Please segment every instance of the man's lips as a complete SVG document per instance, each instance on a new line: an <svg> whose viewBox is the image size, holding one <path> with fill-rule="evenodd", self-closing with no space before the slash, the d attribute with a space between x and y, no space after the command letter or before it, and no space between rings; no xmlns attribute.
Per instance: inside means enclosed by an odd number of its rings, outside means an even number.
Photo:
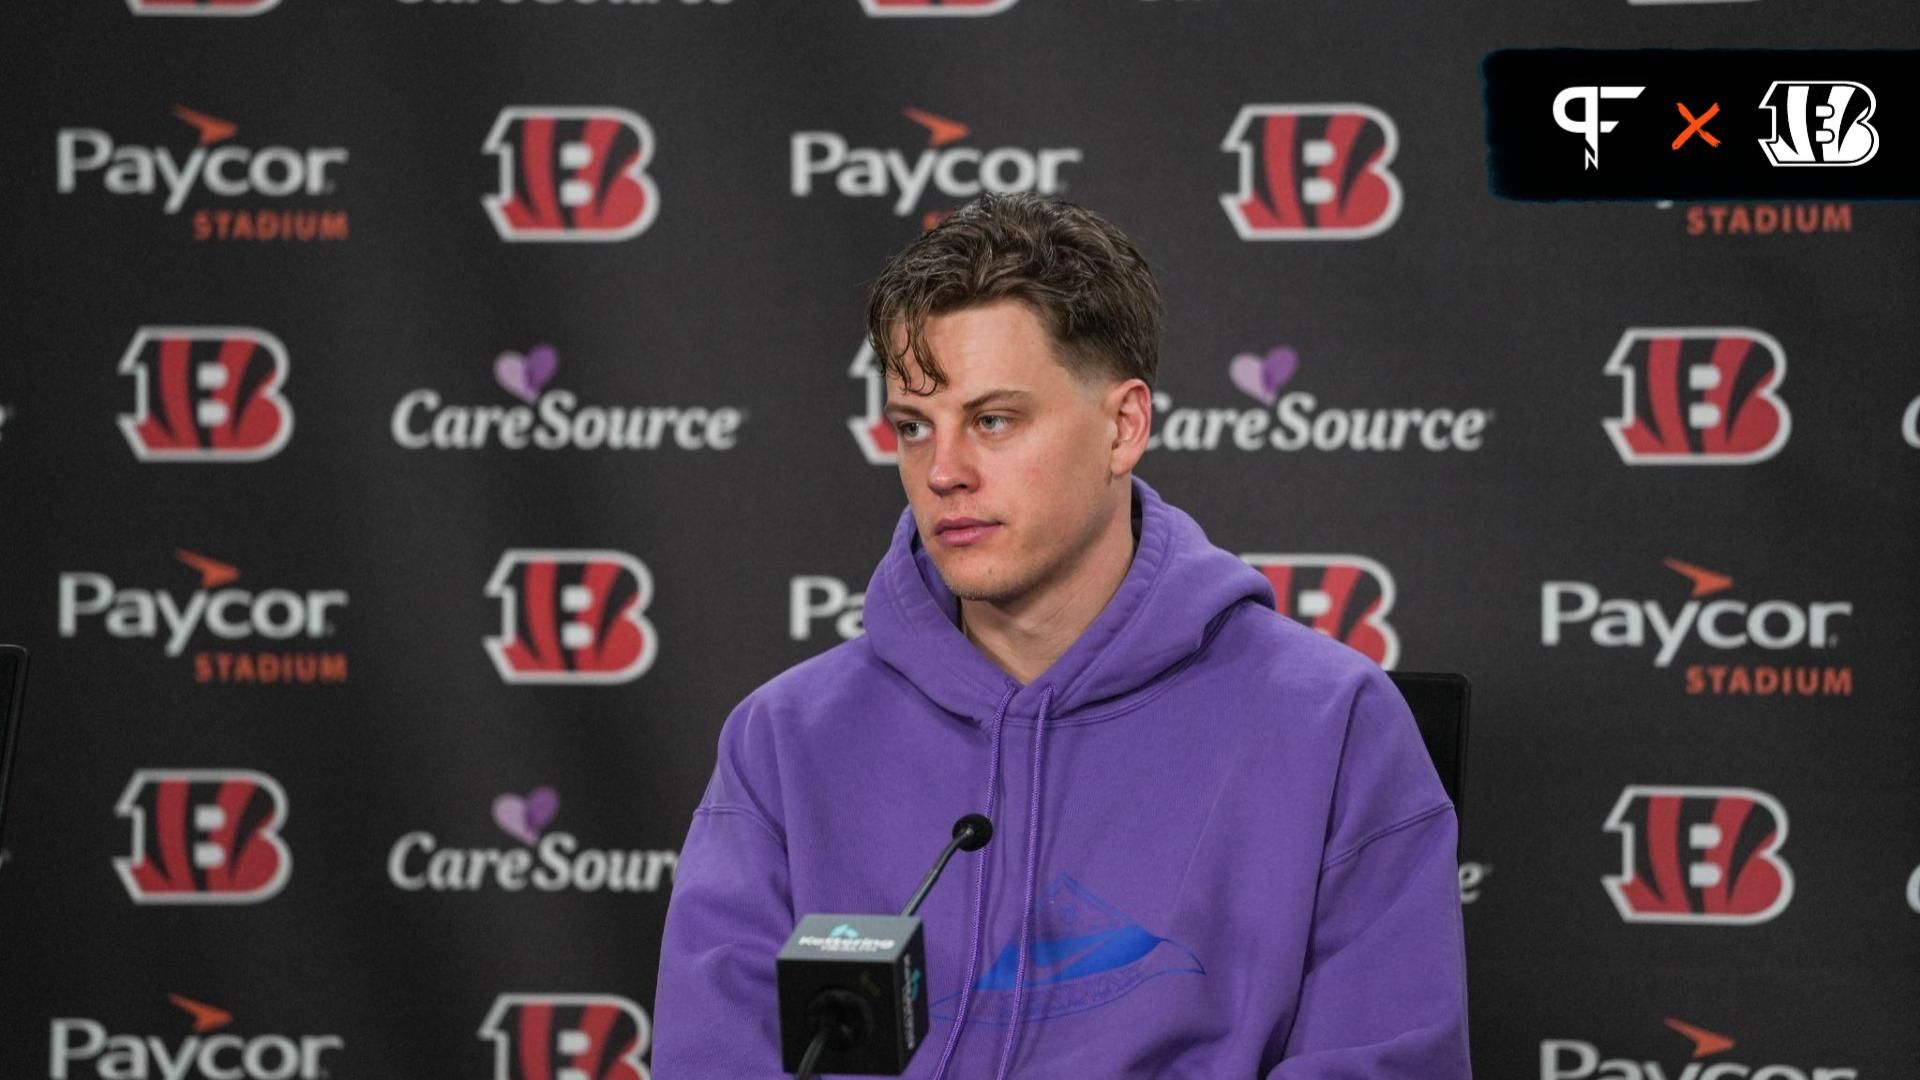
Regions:
<svg viewBox="0 0 1920 1080"><path fill-rule="evenodd" d="M963 546L973 543L989 534L998 527L998 523L969 517L942 518L936 525L935 532L937 538L948 545Z"/></svg>

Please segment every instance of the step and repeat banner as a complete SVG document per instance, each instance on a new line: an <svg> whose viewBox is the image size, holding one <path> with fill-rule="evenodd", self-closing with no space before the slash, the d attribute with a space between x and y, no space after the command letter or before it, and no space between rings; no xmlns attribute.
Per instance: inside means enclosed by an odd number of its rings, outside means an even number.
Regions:
<svg viewBox="0 0 1920 1080"><path fill-rule="evenodd" d="M35 654L0 875L0 1076L96 1080L648 1077L659 938L684 835L732 705L780 670L860 633L863 590L904 505L877 365L862 345L865 284L918 232L981 190L1055 192L1106 213L1139 240L1169 297L1154 443L1139 473L1278 583L1281 609L1395 669L1465 672L1475 686L1461 868L1477 1073L1495 1080L1893 1080L1920 1075L1920 540L1920 209L1903 202L1505 202L1489 193L1480 60L1511 46L1864 48L1920 46L1920 12L1900 1L1396 6L1289 0L77 0L0 15L7 337L0 373L0 635ZM1540 125L1575 171L1608 159L1599 86ZM1678 153L1716 153L1705 100L1671 114Z"/></svg>

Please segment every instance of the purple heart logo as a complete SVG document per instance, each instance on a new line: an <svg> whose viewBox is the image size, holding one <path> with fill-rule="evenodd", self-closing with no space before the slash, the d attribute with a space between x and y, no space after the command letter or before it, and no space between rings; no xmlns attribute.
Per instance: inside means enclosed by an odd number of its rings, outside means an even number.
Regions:
<svg viewBox="0 0 1920 1080"><path fill-rule="evenodd" d="M508 834L528 845L536 844L545 829L557 817L559 798L557 791L551 787L540 787L522 796L514 794L504 794L497 797L492 804L492 814L497 825Z"/></svg>
<svg viewBox="0 0 1920 1080"><path fill-rule="evenodd" d="M542 389L556 374L558 364L557 351L550 345L541 344L523 355L515 352L504 352L497 357L494 370L498 384L513 395L530 404L536 403Z"/></svg>
<svg viewBox="0 0 1920 1080"><path fill-rule="evenodd" d="M1279 388L1291 379L1298 367L1298 356L1291 347L1281 346L1269 351L1264 358L1248 353L1238 354L1229 364L1229 376L1234 385L1245 393L1271 406L1277 398Z"/></svg>

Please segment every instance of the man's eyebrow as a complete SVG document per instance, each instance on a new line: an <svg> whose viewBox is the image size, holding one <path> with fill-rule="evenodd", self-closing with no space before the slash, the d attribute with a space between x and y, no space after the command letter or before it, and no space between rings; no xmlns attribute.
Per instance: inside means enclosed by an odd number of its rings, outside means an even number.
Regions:
<svg viewBox="0 0 1920 1080"><path fill-rule="evenodd" d="M1003 399L1015 403L1026 403L1032 399L1033 395L1030 391L1008 388L998 388L978 395L964 404L963 411L970 412L990 402ZM889 401L883 411L886 416L907 416L924 418L925 414L913 406L905 403Z"/></svg>

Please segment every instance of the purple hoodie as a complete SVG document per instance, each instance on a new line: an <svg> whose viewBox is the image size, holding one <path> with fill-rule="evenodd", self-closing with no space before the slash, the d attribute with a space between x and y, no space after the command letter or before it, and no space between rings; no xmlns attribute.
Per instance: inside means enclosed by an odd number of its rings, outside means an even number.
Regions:
<svg viewBox="0 0 1920 1080"><path fill-rule="evenodd" d="M813 912L897 914L963 814L983 811L997 827L988 847L956 858L923 906L931 1028L906 1077L1452 1080L1469 1076L1463 939L1455 857L1456 819L1405 703L1380 669L1356 652L1277 613L1268 581L1134 477L1136 553L1119 591L1063 656L1025 687L1004 674L957 629L957 603L922 546L908 509L865 593L865 635L788 669L747 696L722 727L716 768L681 851L661 949L653 1060L659 1080L771 1080L782 1077L773 960L800 916Z"/></svg>

